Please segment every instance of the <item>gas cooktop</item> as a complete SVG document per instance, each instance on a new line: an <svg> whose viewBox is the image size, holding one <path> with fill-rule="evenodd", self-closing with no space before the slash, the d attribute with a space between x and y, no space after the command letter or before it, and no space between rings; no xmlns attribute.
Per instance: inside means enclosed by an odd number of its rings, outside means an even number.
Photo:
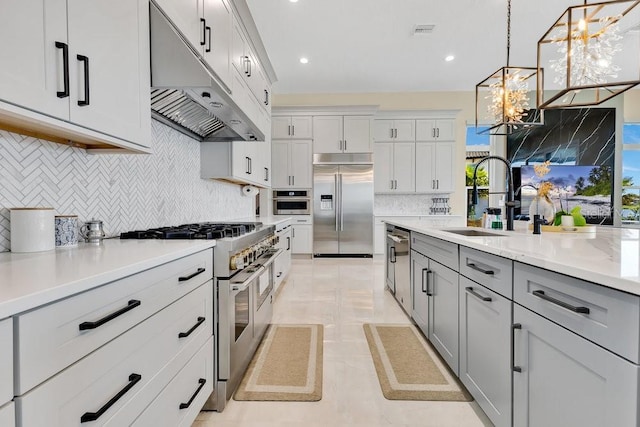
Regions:
<svg viewBox="0 0 640 427"><path fill-rule="evenodd" d="M177 226L153 228L145 230L130 231L121 233L120 238L123 239L212 239L233 238L242 236L255 230L259 230L263 224L259 222L233 222L225 223L208 222L204 223L185 224Z"/></svg>

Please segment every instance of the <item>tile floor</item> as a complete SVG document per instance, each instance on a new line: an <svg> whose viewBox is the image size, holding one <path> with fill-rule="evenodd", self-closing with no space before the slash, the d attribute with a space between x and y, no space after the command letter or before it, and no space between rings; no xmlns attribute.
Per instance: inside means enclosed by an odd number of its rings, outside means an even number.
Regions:
<svg viewBox="0 0 640 427"><path fill-rule="evenodd" d="M359 426L366 427L399 426L469 427L490 425L475 403L457 402L422 402L386 400L382 395L364 333L362 324L371 322L386 323L411 323L389 292L385 291L384 276L384 260L380 258L368 259L294 259L289 277L279 290L274 308L273 323L324 323L324 367L322 400L318 402L243 402L231 400L222 413L201 412L191 427L325 427Z"/></svg>

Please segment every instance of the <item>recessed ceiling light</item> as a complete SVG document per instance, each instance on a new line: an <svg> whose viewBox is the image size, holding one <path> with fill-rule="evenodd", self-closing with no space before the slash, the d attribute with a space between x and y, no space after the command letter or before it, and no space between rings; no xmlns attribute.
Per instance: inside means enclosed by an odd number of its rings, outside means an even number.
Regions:
<svg viewBox="0 0 640 427"><path fill-rule="evenodd" d="M299 61L301 62L299 63L306 64L309 62L308 58L305 57L301 57Z"/></svg>
<svg viewBox="0 0 640 427"><path fill-rule="evenodd" d="M290 2L295 3L299 0L289 0Z"/></svg>
<svg viewBox="0 0 640 427"><path fill-rule="evenodd" d="M449 55L445 57L445 61L449 62L455 59L455 56L453 55Z"/></svg>

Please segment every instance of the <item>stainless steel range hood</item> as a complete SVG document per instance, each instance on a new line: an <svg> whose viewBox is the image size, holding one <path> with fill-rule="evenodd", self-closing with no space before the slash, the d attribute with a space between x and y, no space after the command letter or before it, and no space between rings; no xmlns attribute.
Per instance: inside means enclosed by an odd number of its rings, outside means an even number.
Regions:
<svg viewBox="0 0 640 427"><path fill-rule="evenodd" d="M217 77L215 73L203 60L161 10L151 1L150 6L151 59L151 101L152 117L200 141L259 140L264 140L265 136L232 99L230 89Z"/></svg>

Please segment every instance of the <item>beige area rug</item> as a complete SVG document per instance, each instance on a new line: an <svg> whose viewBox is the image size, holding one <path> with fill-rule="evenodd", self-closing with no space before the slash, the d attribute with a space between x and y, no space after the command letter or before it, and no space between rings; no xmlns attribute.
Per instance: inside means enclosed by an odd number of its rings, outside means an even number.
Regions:
<svg viewBox="0 0 640 427"><path fill-rule="evenodd" d="M384 397L390 400L424 400L447 401L471 401L472 397L448 369L437 353L412 325L384 324L364 324L364 330Z"/></svg>
<svg viewBox="0 0 640 427"><path fill-rule="evenodd" d="M269 401L319 401L322 395L323 355L323 325L319 324L290 325L282 324L278 325L270 325L247 370L234 396L234 400Z"/></svg>

